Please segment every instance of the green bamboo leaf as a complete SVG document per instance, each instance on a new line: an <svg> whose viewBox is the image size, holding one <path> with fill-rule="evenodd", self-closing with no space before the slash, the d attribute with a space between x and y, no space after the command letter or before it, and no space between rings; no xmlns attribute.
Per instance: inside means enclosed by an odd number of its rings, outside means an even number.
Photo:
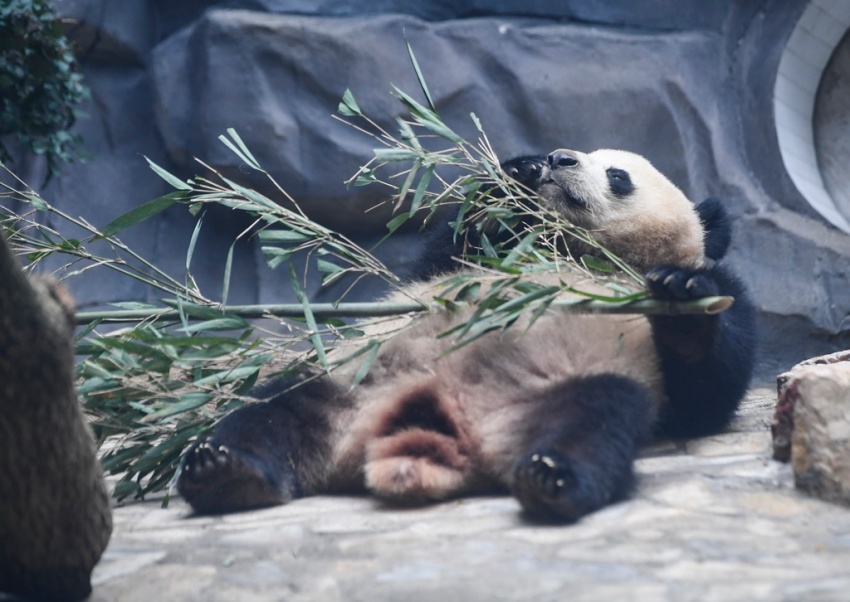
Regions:
<svg viewBox="0 0 850 602"><path fill-rule="evenodd" d="M394 93L401 102L407 107L415 121L427 129L442 137L447 139L456 144L466 144L465 140L444 124L436 112L422 105L410 96L398 88L394 86Z"/></svg>
<svg viewBox="0 0 850 602"><path fill-rule="evenodd" d="M328 371L328 363L322 339L314 316L308 300L304 292L298 282L294 268L290 263L290 277L291 285L298 299L301 303L303 308L305 321L311 333L310 338L318 359L323 368Z"/></svg>
<svg viewBox="0 0 850 602"><path fill-rule="evenodd" d="M520 240L520 242L514 246L502 262L502 265L507 267L510 266L531 250L540 234L539 230L535 229L530 232Z"/></svg>
<svg viewBox="0 0 850 602"><path fill-rule="evenodd" d="M436 114L436 108L424 77L415 56L409 41L406 40L406 44L409 56L417 78L417 80L431 110Z"/></svg>
<svg viewBox="0 0 850 602"><path fill-rule="evenodd" d="M283 211L281 207L263 195L256 191L245 187L227 178L220 178L234 191L264 208L274 212L279 211ZM232 207L242 210L247 210L245 203L234 203Z"/></svg>
<svg viewBox="0 0 850 602"><path fill-rule="evenodd" d="M350 89L346 89L344 93L341 101L338 106L338 113L345 116L353 117L363 115Z"/></svg>
<svg viewBox="0 0 850 602"><path fill-rule="evenodd" d="M354 185L358 187L361 186L365 186L377 182L378 180L373 170L363 167L360 171L357 176L355 180Z"/></svg>
<svg viewBox="0 0 850 602"><path fill-rule="evenodd" d="M242 366L235 368L222 370L212 375L194 381L195 386L206 386L237 381L250 376L258 372L260 367L254 366Z"/></svg>
<svg viewBox="0 0 850 602"><path fill-rule="evenodd" d="M180 395L180 401L168 404L163 408L147 415L147 420L157 420L192 410L205 405L213 399L213 395L209 393L193 392Z"/></svg>
<svg viewBox="0 0 850 602"><path fill-rule="evenodd" d="M606 261L591 255L585 254L581 256L580 260L587 269L605 273L614 273L614 268L612 264Z"/></svg>
<svg viewBox="0 0 850 602"><path fill-rule="evenodd" d="M342 267L329 261L317 258L317 268L320 272L332 274L345 270Z"/></svg>
<svg viewBox="0 0 850 602"><path fill-rule="evenodd" d="M231 279L231 273L234 249L236 242L235 240L230 246L226 259L223 279L222 294L222 304L226 306L228 297Z"/></svg>
<svg viewBox="0 0 850 602"><path fill-rule="evenodd" d="M240 157L241 160L253 168L259 171L263 171L258 162L253 156L234 128L229 128L226 130L238 147L238 148L229 140L221 134L218 139L225 144L231 150Z"/></svg>
<svg viewBox="0 0 850 602"><path fill-rule="evenodd" d="M366 377L379 350L381 345L379 341L374 340L370 340L365 350L366 355L360 365L352 380L350 388L351 389L355 388Z"/></svg>
<svg viewBox="0 0 850 602"><path fill-rule="evenodd" d="M260 241L264 243L285 243L302 242L308 240L313 237L309 233L292 227L292 229L285 230L281 229L265 229L260 231L257 235Z"/></svg>
<svg viewBox="0 0 850 602"><path fill-rule="evenodd" d="M409 212L410 215L414 215L421 205L422 201L435 170L435 165L430 165L425 170L416 188Z"/></svg>
<svg viewBox="0 0 850 602"><path fill-rule="evenodd" d="M181 328L181 331L188 333L228 330L234 330L246 328L250 325L242 318L236 317L225 317L201 322Z"/></svg>
<svg viewBox="0 0 850 602"><path fill-rule="evenodd" d="M32 207L36 210L40 212L48 211L50 207L46 201L38 195L34 194L27 193L22 195Z"/></svg>
<svg viewBox="0 0 850 602"><path fill-rule="evenodd" d="M95 237L93 240L100 240L114 236L120 232L166 210L173 205L183 200L187 195L181 191L175 191L143 204L117 218L102 228L100 235Z"/></svg>
<svg viewBox="0 0 850 602"><path fill-rule="evenodd" d="M397 210L408 194L417 173L422 164L420 160L417 158L407 175L402 185L399 189L397 195L398 199L398 203L396 206L396 210Z"/></svg>
<svg viewBox="0 0 850 602"><path fill-rule="evenodd" d="M396 216L387 223L386 226L390 234L393 233L410 219L410 215L407 213L403 213Z"/></svg>
<svg viewBox="0 0 850 602"><path fill-rule="evenodd" d="M415 133L408 122L404 119L398 117L396 121L399 127L400 135L400 139L412 146L418 151L422 151L423 149L417 135Z"/></svg>
<svg viewBox="0 0 850 602"><path fill-rule="evenodd" d="M113 492L113 496L119 501L123 500L132 495L134 496L142 490L139 485L128 476L121 479L115 486ZM114 472L110 472L110 474L115 474L118 470Z"/></svg>
<svg viewBox="0 0 850 602"><path fill-rule="evenodd" d="M287 249L282 249L278 247L269 247L265 246L261 248L262 253L266 256L266 263L271 269L275 269L287 261L288 261L292 254L292 251Z"/></svg>
<svg viewBox="0 0 850 602"><path fill-rule="evenodd" d="M483 134L484 134L484 131L480 120L474 112L471 112L470 115L471 119L473 122L477 130Z"/></svg>
<svg viewBox="0 0 850 602"><path fill-rule="evenodd" d="M175 188L181 191L191 191L194 189L189 184L181 180L158 165L145 156L145 158L152 170L170 185Z"/></svg>
<svg viewBox="0 0 850 602"><path fill-rule="evenodd" d="M417 152L408 149L388 148L373 148L373 152L376 160L382 163L388 162L409 161L415 160L419 156Z"/></svg>
<svg viewBox="0 0 850 602"><path fill-rule="evenodd" d="M204 216L202 213L195 226L191 235L186 257L185 268L188 272L190 269L192 259L196 243L203 223Z"/></svg>

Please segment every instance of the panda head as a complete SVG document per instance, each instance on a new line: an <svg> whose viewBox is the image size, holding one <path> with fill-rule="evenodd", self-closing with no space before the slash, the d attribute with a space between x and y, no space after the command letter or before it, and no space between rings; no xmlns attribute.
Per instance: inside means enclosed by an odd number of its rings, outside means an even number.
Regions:
<svg viewBox="0 0 850 602"><path fill-rule="evenodd" d="M561 148L551 153L540 177L537 191L541 202L565 217L570 222L591 232L599 243L637 269L646 271L659 265L678 265L684 267L700 267L704 262L704 231L695 208L688 198L644 157L627 151L603 149L587 154Z"/></svg>

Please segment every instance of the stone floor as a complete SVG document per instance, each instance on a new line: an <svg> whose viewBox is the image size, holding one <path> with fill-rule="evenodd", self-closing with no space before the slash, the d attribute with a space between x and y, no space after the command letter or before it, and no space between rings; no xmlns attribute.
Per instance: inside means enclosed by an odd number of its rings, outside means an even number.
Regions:
<svg viewBox="0 0 850 602"><path fill-rule="evenodd" d="M514 501L507 497L472 498L411 510L389 509L368 498L320 497L299 500L287 506L216 518L192 518L180 499L163 509L154 501L116 508L114 535L100 565L95 569L92 602L171 601L350 601L559 600L700 601L805 601L850 600L850 509L812 499L794 490L789 467L770 460L769 422L775 395L770 388L753 389L729 433L680 444L655 445L638 463L639 487L632 500L602 510L572 526L538 526L524 522Z"/></svg>

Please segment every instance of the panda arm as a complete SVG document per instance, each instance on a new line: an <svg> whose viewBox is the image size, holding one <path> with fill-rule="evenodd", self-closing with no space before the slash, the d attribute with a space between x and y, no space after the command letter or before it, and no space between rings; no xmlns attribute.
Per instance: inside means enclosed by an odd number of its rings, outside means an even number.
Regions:
<svg viewBox="0 0 850 602"><path fill-rule="evenodd" d="M716 197L710 197L700 203L696 208L697 212L705 233L704 244L706 256L713 260L720 260L725 256L731 242L732 227L730 218L721 200Z"/></svg>
<svg viewBox="0 0 850 602"><path fill-rule="evenodd" d="M650 318L655 342L660 357L668 402L660 417L660 431L669 436L696 436L717 432L728 424L747 389L754 368L756 339L755 308L740 280L724 265L717 264L701 269L686 269L675 267L659 267L647 274L647 284L654 297L671 300L690 300L715 295L729 295L735 298L734 304L727 311L711 316L654 316Z"/></svg>
<svg viewBox="0 0 850 602"><path fill-rule="evenodd" d="M459 208L454 207L439 220L435 226L426 231L422 250L406 278L411 281L421 281L437 274L455 270L461 265L453 259L464 254L464 237L455 236L454 230L449 224L457 219ZM542 167L548 161L545 155L522 155L501 163L502 170L513 179L532 190L536 190ZM470 247L475 248L479 246L478 232L472 228L468 234L466 242ZM491 191L494 196L501 193L497 190Z"/></svg>
<svg viewBox="0 0 850 602"><path fill-rule="evenodd" d="M350 400L343 390L327 377L309 380L298 377L283 377L272 381L254 391L256 398L269 398L267 402L248 404L226 416L214 429L208 437L196 443L184 458L177 487L182 497L200 514L214 514L285 503L295 498L316 492L326 481L329 471L333 413L344 411Z"/></svg>

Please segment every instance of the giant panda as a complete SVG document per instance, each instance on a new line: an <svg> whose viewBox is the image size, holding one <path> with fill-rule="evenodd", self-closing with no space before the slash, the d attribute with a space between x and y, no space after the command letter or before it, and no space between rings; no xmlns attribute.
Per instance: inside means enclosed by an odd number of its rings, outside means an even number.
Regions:
<svg viewBox="0 0 850 602"><path fill-rule="evenodd" d="M523 156L503 163L504 171L537 193L538 202L592 232L604 246L645 274L650 295L662 300L689 300L715 295L733 295L733 307L717 315L638 316L576 315L551 308L533 322L519 323L446 354L453 341L437 335L468 319L472 309L433 310L381 346L365 380L351 388L356 366L323 375L310 374L274 381L255 391L262 403L248 404L226 417L185 455L177 490L197 513L221 513L288 502L294 498L328 492L369 492L392 505L419 504L475 493L510 491L528 518L569 522L627 496L633 485L633 464L640 445L654 435L693 436L716 432L728 424L747 388L754 363L754 309L743 285L721 261L729 244L731 221L717 198L695 205L645 158L629 152L603 149L588 154L562 149L545 156ZM450 259L459 249L446 225L434 234L422 263L402 294L426 297L446 270L461 269ZM569 282L568 272L557 277Z"/></svg>

